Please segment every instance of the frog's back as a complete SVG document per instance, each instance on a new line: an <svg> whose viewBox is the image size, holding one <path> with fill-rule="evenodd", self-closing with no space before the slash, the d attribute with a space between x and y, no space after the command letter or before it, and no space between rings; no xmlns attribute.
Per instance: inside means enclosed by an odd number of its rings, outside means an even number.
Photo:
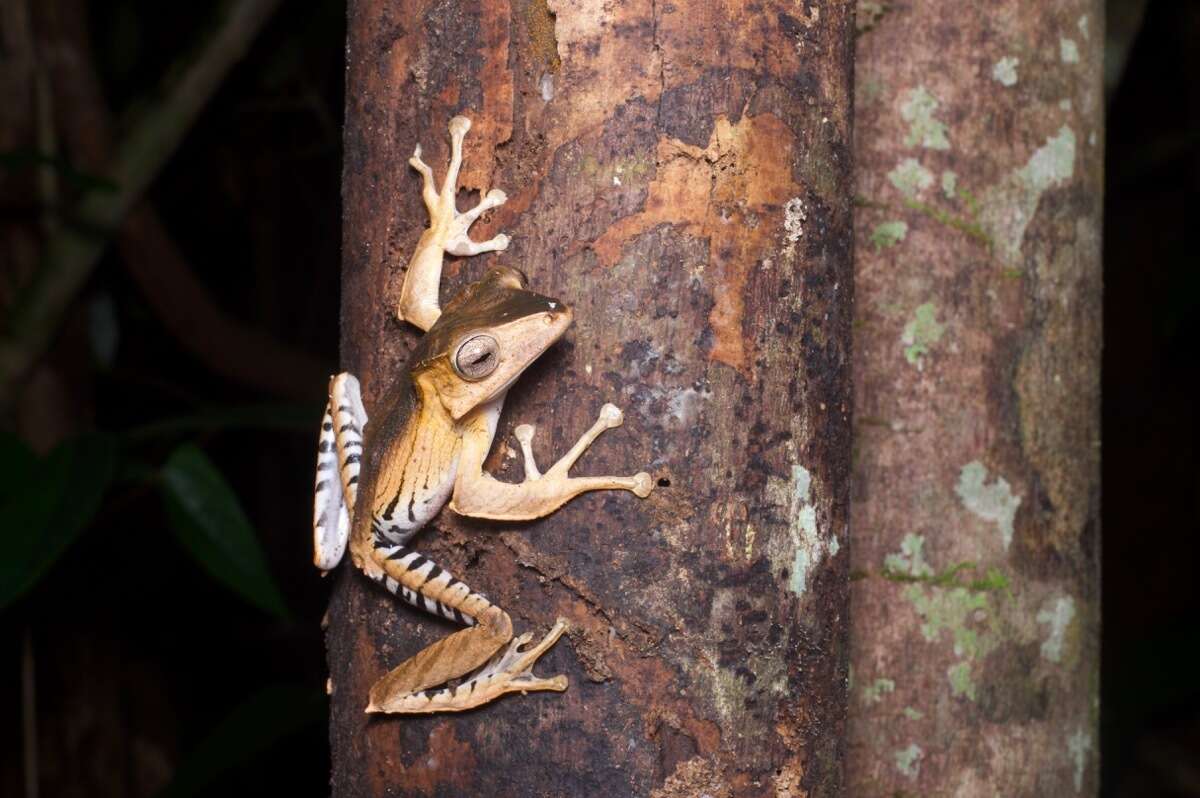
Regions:
<svg viewBox="0 0 1200 798"><path fill-rule="evenodd" d="M390 404L379 423L371 422L365 430L364 453L359 487L360 505L354 515L353 537L356 543L371 545L379 539L402 545L435 515L447 501L452 490L460 445L452 423L440 408L429 406L420 396L409 373L406 369L390 392Z"/></svg>

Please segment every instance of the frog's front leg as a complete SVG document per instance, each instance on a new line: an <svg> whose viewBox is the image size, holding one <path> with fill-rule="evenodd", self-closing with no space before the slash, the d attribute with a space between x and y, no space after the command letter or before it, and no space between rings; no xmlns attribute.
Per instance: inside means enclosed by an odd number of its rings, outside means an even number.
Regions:
<svg viewBox="0 0 1200 798"><path fill-rule="evenodd" d="M533 457L532 444L535 427L523 424L513 431L522 448L525 465L525 480L519 484L500 482L482 470L482 464L491 443L491 433L484 424L470 424L464 436L463 453L450 507L461 515L499 520L529 520L546 516L574 497L588 491L617 489L630 491L643 498L651 492L653 484L648 472L641 472L631 477L605 476L572 478L567 475L570 468L602 432L621 425L624 416L618 407L606 403L593 425L560 460L544 473L540 472Z"/></svg>
<svg viewBox="0 0 1200 798"><path fill-rule="evenodd" d="M485 242L473 242L468 235L469 227L485 212L504 203L507 199L505 193L497 188L489 191L474 208L464 213L458 213L455 202L458 178L463 158L463 140L471 125L469 118L458 116L450 120L451 158L441 190L436 189L432 168L421 158L421 147L417 146L408 163L422 175L423 186L422 195L430 217L430 224L419 240L406 272L397 314L400 319L408 321L426 331L440 317L439 289L444 253L465 256L506 249L510 240L502 233Z"/></svg>

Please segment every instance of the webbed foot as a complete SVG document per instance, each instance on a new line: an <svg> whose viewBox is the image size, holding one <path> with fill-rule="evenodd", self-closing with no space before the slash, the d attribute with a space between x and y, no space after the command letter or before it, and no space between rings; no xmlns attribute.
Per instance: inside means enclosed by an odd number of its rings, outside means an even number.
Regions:
<svg viewBox="0 0 1200 798"><path fill-rule="evenodd" d="M532 668L537 661L561 636L568 629L565 619L559 618L549 632L534 646L526 650L520 650L532 640L532 633L526 633L510 641L506 648L496 654L478 670L455 687L417 692L375 700L366 708L368 713L380 712L406 714L461 711L485 704L507 693L518 692L523 694L534 691L565 691L568 686L568 679L561 674L546 679L533 674Z"/></svg>

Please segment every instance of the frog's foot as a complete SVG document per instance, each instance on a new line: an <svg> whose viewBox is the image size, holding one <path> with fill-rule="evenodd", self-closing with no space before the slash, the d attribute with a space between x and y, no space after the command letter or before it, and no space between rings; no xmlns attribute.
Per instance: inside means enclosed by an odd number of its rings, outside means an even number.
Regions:
<svg viewBox="0 0 1200 798"><path fill-rule="evenodd" d="M546 678L534 676L531 669L537 661L561 636L567 629L566 619L559 618L545 637L533 647L526 650L520 650L532 640L532 634L526 633L512 640L505 649L495 655L477 671L456 686L440 690L415 692L387 699L385 707L373 701L366 711L404 714L461 711L482 705L510 692L555 691L561 692L567 690L568 680L562 675Z"/></svg>
<svg viewBox="0 0 1200 798"><path fill-rule="evenodd" d="M423 176L422 194L431 218L431 230L435 231L441 248L454 255L467 256L506 249L510 240L507 235L500 234L485 242L473 242L468 235L469 227L485 212L507 202L506 193L496 188L486 193L475 207L463 213L458 212L455 203L458 179L463 159L463 141L471 126L470 119L459 116L450 120L449 127L451 138L451 158L441 190L436 189L432 169L423 159L419 143L408 163Z"/></svg>
<svg viewBox="0 0 1200 798"><path fill-rule="evenodd" d="M536 429L533 425L523 424L513 430L522 450L525 468L525 481L551 480L574 481L568 478L568 471L604 431L620 426L623 422L623 412L612 403L606 403L601 409L596 421L588 431L584 433L571 449L544 474L539 471L532 450L532 442ZM598 484L588 489L607 488L627 489L644 498L651 492L653 485L649 474L642 472L630 477L595 477L583 478Z"/></svg>
<svg viewBox="0 0 1200 798"><path fill-rule="evenodd" d="M623 420L622 412L612 404L605 404L594 424L559 461L544 473L539 470L532 451L532 441L535 431L533 425L523 424L514 429L514 435L520 443L524 458L525 478L520 484L501 482L477 468L460 470L449 507L453 511L464 516L509 521L529 520L544 517L582 493L601 490L627 490L645 499L654 487L649 473L641 472L632 476L596 476L570 477L568 471L603 431L620 425Z"/></svg>

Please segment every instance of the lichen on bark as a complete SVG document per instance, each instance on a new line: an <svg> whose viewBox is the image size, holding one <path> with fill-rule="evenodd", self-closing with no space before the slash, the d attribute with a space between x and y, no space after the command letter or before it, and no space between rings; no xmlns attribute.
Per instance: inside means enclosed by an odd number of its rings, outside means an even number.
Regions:
<svg viewBox="0 0 1200 798"><path fill-rule="evenodd" d="M858 37L855 151L857 172L855 388L857 411L853 542L852 639L852 668L870 690L851 705L848 792L857 795L1076 795L1097 789L1098 643L1098 410L1102 108L1100 7L1090 0L1048 5L1014 0L971 6L970 13L948 15L937 5L866 4L872 25Z"/></svg>

